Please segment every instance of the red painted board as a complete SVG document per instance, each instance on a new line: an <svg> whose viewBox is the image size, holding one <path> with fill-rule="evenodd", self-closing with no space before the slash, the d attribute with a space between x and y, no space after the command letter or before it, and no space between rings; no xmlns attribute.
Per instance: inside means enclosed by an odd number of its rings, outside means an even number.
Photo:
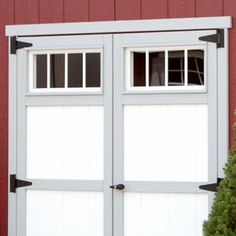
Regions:
<svg viewBox="0 0 236 236"><path fill-rule="evenodd" d="M223 0L210 0L204 1L200 0L196 0L196 15L197 17L212 16L222 16L223 14Z"/></svg>
<svg viewBox="0 0 236 236"><path fill-rule="evenodd" d="M141 0L119 0L117 1L116 2L115 8L116 10L116 20L126 20L133 19L131 20L137 19L141 19Z"/></svg>
<svg viewBox="0 0 236 236"><path fill-rule="evenodd" d="M8 197L8 41L5 35L5 25L12 24L14 23L14 0L0 0L0 43L1 41L0 48L0 68L1 72L0 79L0 109L1 107L0 114L0 236L8 236L8 226L7 222L8 216L8 203L7 205Z"/></svg>
<svg viewBox="0 0 236 236"><path fill-rule="evenodd" d="M168 3L168 17L174 18L185 17L194 17L195 15L195 0L169 0Z"/></svg>
<svg viewBox="0 0 236 236"><path fill-rule="evenodd" d="M64 0L64 21L67 22L76 22L89 21L89 0Z"/></svg>
<svg viewBox="0 0 236 236"><path fill-rule="evenodd" d="M90 0L89 9L89 20L92 21L103 21L114 20L115 17L114 12L114 0Z"/></svg>
<svg viewBox="0 0 236 236"><path fill-rule="evenodd" d="M63 22L63 0L40 0L39 3L39 22L42 23L50 23Z"/></svg>
<svg viewBox="0 0 236 236"><path fill-rule="evenodd" d="M230 138L232 144L233 138L233 134L232 129L233 125L236 120L234 113L236 110L236 27L235 29L236 21L236 1L234 0L225 0L224 3L224 15L227 16L232 16L233 18L233 28L229 30L229 116L230 120L229 124Z"/></svg>
<svg viewBox="0 0 236 236"><path fill-rule="evenodd" d="M143 19L160 18L167 18L168 14L168 2L165 0L142 0L141 11L141 18Z"/></svg>
<svg viewBox="0 0 236 236"><path fill-rule="evenodd" d="M15 0L15 23L18 24L29 24L38 23L39 21L39 14L38 1L40 0L23 0L25 1L19 0Z"/></svg>

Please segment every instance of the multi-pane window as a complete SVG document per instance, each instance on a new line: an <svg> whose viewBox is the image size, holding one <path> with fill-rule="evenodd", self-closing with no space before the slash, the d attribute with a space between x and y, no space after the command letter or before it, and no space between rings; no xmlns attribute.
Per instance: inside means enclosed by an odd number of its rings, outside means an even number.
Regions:
<svg viewBox="0 0 236 236"><path fill-rule="evenodd" d="M91 90L98 91L101 87L102 82L101 69L101 52L97 50L96 51L76 51L52 53L44 52L46 53L41 52L40 54L36 53L30 55L30 59L32 62L32 67L30 70L30 81L29 86L30 90L43 91L72 91Z"/></svg>
<svg viewBox="0 0 236 236"><path fill-rule="evenodd" d="M206 80L204 70L205 59L204 58L204 48L193 48L188 49L184 48L172 49L174 48L156 49L127 49L126 54L126 90L149 90L182 89L205 89Z"/></svg>

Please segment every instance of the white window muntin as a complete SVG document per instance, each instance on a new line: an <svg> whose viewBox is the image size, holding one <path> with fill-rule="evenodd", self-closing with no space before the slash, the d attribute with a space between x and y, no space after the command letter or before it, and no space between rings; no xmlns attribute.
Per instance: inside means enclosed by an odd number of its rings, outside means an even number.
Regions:
<svg viewBox="0 0 236 236"><path fill-rule="evenodd" d="M156 47L147 47L143 46L137 47L124 47L125 53L125 71L123 91L124 94L129 93L148 93L152 92L159 93L190 93L207 92L207 72L206 68L207 62L207 49L205 44L200 45L180 45L174 46L172 45ZM146 74L145 78L146 82L146 86L138 86L136 87L132 86L133 81L133 77L132 73L133 71L132 52L145 52L147 59L150 52L165 52L165 86L148 86L149 74L149 60L146 60ZM184 60L185 82L184 86L168 86L168 51L179 51L184 51ZM187 85L188 81L188 58L187 56L188 50L199 50L204 50L204 85L198 85L190 86L192 85Z"/></svg>
<svg viewBox="0 0 236 236"><path fill-rule="evenodd" d="M90 93L101 94L103 91L103 50L100 48L85 48L81 49L74 49L52 50L47 50L29 51L28 56L28 66L29 64L28 73L28 91L31 95L31 93L36 94L41 94L68 93ZM83 54L83 87L73 88L68 88L68 54L77 54L75 53L79 53ZM63 88L50 88L50 55L52 55L53 54L65 54L65 87ZM86 72L85 68L86 64L85 54L88 53L100 53L100 87L85 87L86 76ZM46 54L47 56L47 88L34 88L35 78L36 78L35 71L36 73L35 67L36 69L35 63L34 56L39 55L44 55Z"/></svg>

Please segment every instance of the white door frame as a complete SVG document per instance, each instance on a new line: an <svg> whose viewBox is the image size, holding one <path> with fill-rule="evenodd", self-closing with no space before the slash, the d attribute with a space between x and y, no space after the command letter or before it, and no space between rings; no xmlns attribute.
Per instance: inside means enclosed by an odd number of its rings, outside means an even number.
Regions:
<svg viewBox="0 0 236 236"><path fill-rule="evenodd" d="M224 176L222 168L227 159L228 147L228 28L232 28L232 21L231 17L204 17L200 18L169 19L151 20L119 21L104 22L76 23L37 24L33 25L13 25L6 27L6 36L18 36L19 40L23 36L42 35L40 36L53 35L85 34L102 33L149 32L179 30L193 30L213 29L224 28L225 44L224 48L219 48L217 51L217 63L218 67L217 76L218 89L217 94L217 112L218 116L217 129L218 148L217 152L218 162L218 177L222 177ZM24 54L27 49L23 49L17 50L17 54L10 54L10 37L9 39L9 174L15 174L17 167L16 163L17 151L17 96L17 86L16 86L18 78L17 55ZM9 235L13 236L16 235L16 195L13 193L9 193L9 231ZM113 70L113 77L115 76L115 72Z"/></svg>

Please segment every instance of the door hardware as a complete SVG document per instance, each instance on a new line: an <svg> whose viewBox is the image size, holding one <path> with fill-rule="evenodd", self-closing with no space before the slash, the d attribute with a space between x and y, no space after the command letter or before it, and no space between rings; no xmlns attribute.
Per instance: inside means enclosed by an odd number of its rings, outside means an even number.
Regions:
<svg viewBox="0 0 236 236"><path fill-rule="evenodd" d="M125 187L125 185L121 184L117 184L119 185L114 185L110 186L110 188L119 190L123 190Z"/></svg>
<svg viewBox="0 0 236 236"><path fill-rule="evenodd" d="M32 184L32 182L22 180L16 179L16 175L14 174L12 175L10 175L10 192L16 193L14 192L16 192L16 188L24 187L27 186L31 186Z"/></svg>
<svg viewBox="0 0 236 236"><path fill-rule="evenodd" d="M224 180L221 178L217 178L217 183L208 184L204 185L201 185L200 184L199 189L208 191L217 192L217 189L221 180Z"/></svg>

